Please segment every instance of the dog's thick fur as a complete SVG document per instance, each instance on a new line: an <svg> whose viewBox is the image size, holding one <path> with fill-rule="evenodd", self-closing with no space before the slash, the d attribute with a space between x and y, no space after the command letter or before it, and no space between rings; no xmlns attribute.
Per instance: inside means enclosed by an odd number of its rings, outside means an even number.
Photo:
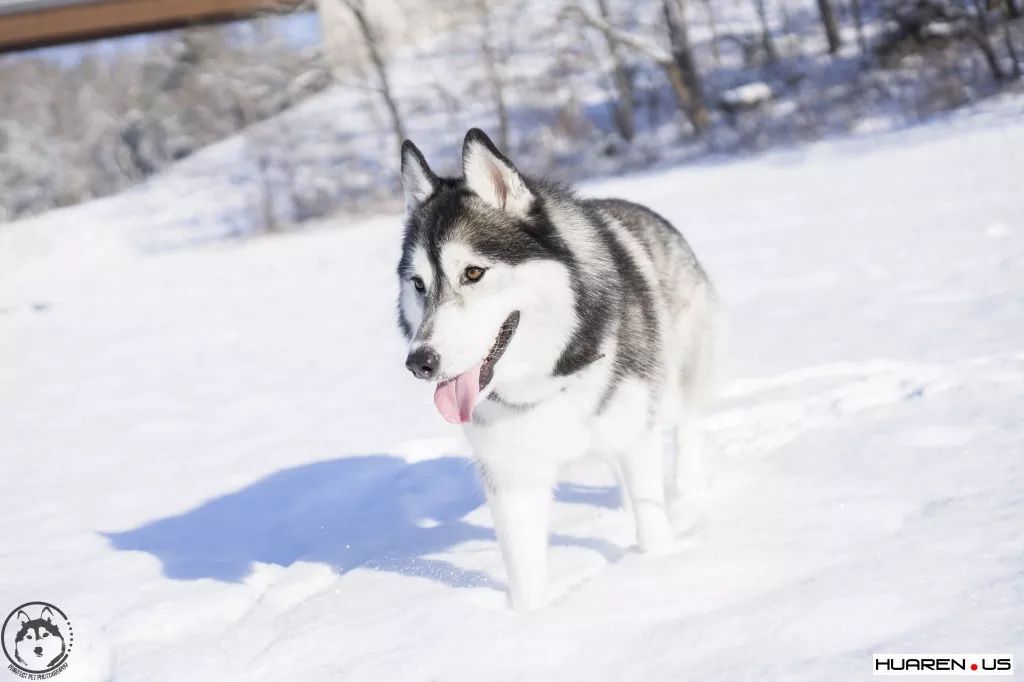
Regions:
<svg viewBox="0 0 1024 682"><path fill-rule="evenodd" d="M662 549L671 540L663 473L662 426L674 429L676 490L687 486L699 472L699 418L707 394L717 299L708 278L684 238L664 219L645 207L617 199L581 199L564 186L522 175L479 129L472 129L464 140L462 178L436 177L411 141L402 146L402 174L407 213L399 275L399 326L411 344L407 364L418 377L439 383L435 400L448 420L462 422L479 463L506 567L511 601L516 608L532 608L544 603L546 587L547 517L559 466L587 454L598 454L614 464L636 517L638 546L646 551ZM483 385L476 394L476 371Z"/></svg>

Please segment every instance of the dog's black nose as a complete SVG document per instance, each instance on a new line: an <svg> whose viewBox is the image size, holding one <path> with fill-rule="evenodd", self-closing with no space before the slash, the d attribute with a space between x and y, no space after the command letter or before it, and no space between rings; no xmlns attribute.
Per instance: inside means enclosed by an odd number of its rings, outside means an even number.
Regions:
<svg viewBox="0 0 1024 682"><path fill-rule="evenodd" d="M417 378L424 379L431 379L436 376L440 365L440 358L436 351L430 346L423 345L410 352L406 361L406 366Z"/></svg>
<svg viewBox="0 0 1024 682"><path fill-rule="evenodd" d="M38 646L34 647L33 652L37 655L41 655L43 650L41 646Z"/></svg>

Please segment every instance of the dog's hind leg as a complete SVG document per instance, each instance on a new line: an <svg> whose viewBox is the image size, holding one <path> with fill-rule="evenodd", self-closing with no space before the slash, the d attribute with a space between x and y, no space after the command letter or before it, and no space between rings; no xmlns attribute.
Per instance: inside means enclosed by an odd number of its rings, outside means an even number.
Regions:
<svg viewBox="0 0 1024 682"><path fill-rule="evenodd" d="M691 496L700 490L704 480L702 470L703 450L700 412L685 405L682 409L675 427L671 429L674 460L672 486L675 494L685 498Z"/></svg>
<svg viewBox="0 0 1024 682"><path fill-rule="evenodd" d="M680 334L685 340L685 353L678 377L678 391L676 404L669 408L674 417L672 432L674 458L673 477L673 488L676 495L687 496L699 490L704 484L702 469L703 436L701 425L703 415L714 391L715 359L716 346L719 342L721 323L714 298L709 291L705 291L703 296L697 298L687 316L680 321Z"/></svg>
<svg viewBox="0 0 1024 682"><path fill-rule="evenodd" d="M672 535L667 514L665 495L663 449L659 431L656 429L646 434L641 446L624 453L621 458L621 464L623 475L636 522L637 542L640 550L646 552L663 550L669 543Z"/></svg>

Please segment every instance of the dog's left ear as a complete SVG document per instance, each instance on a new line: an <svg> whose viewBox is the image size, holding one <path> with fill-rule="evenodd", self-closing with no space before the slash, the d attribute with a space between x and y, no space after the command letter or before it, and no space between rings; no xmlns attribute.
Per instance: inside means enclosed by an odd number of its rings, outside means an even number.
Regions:
<svg viewBox="0 0 1024 682"><path fill-rule="evenodd" d="M467 132L464 143L462 158L465 181L468 188L494 207L518 215L527 215L534 198L521 176L509 160L501 154L484 132L476 127Z"/></svg>
<svg viewBox="0 0 1024 682"><path fill-rule="evenodd" d="M44 607L40 615L40 619L48 621L52 623L53 621L54 615L50 607Z"/></svg>
<svg viewBox="0 0 1024 682"><path fill-rule="evenodd" d="M30 620L29 616L22 610L17 611L17 619L20 624L23 625Z"/></svg>

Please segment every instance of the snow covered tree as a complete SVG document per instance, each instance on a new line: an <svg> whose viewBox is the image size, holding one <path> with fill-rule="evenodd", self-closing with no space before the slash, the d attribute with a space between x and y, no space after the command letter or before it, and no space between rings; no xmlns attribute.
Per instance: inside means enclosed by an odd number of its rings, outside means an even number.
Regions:
<svg viewBox="0 0 1024 682"><path fill-rule="evenodd" d="M387 111L392 131L396 140L396 147L400 147L406 136L406 127L391 80L382 39L368 15L365 0L322 0L323 3L338 2L347 10L356 28L370 63L375 79L375 89Z"/></svg>

